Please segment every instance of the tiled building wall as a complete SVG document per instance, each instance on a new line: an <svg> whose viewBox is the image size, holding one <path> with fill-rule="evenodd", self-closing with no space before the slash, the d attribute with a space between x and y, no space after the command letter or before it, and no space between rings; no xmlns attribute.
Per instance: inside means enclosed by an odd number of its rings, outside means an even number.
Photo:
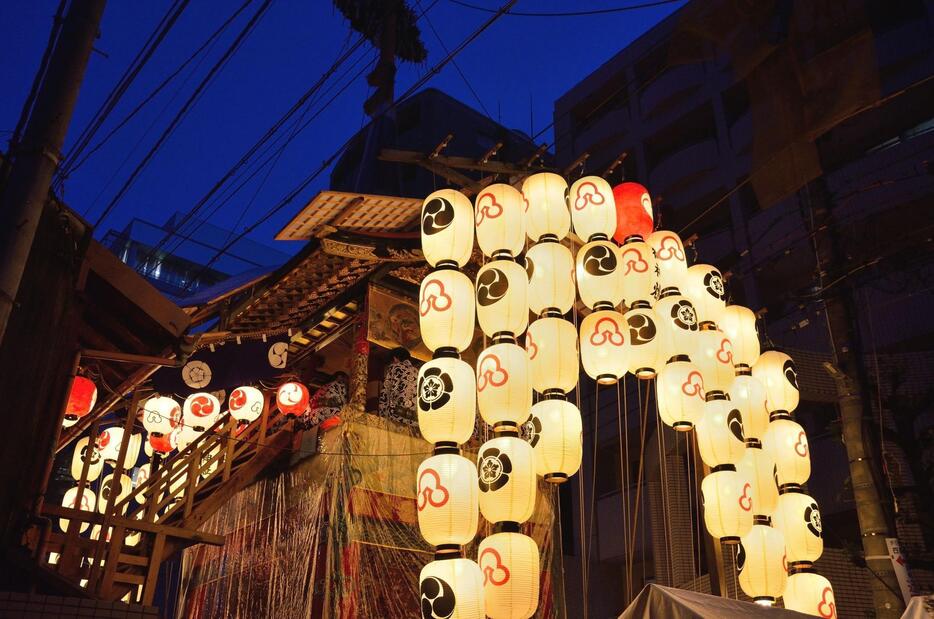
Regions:
<svg viewBox="0 0 934 619"><path fill-rule="evenodd" d="M46 595L0 592L0 619L86 619L90 618L111 619L156 619L160 617L158 609L154 607L89 599Z"/></svg>

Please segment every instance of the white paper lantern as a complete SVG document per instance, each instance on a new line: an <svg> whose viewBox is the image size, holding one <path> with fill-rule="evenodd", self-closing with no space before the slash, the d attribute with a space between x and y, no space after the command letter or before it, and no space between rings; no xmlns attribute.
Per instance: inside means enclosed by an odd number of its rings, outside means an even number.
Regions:
<svg viewBox="0 0 934 619"><path fill-rule="evenodd" d="M102 430L95 441L95 446L103 461L109 463L114 464L119 456L119 452L124 433L124 429L118 426L114 426Z"/></svg>
<svg viewBox="0 0 934 619"><path fill-rule="evenodd" d="M507 184L490 184L477 195L474 205L477 241L483 254L497 258L510 258L518 256L524 248L526 238L525 227L526 214L523 196L518 190Z"/></svg>
<svg viewBox="0 0 934 619"><path fill-rule="evenodd" d="M83 437L77 441L74 450L70 468L72 477L79 482L86 458L89 462L86 481L93 481L97 480L101 473L103 468L103 459L94 446L90 446L90 437Z"/></svg>
<svg viewBox="0 0 934 619"><path fill-rule="evenodd" d="M223 450L219 443L215 443L213 447L203 450L200 459L200 477L203 481L207 479L219 468L220 459L215 457Z"/></svg>
<svg viewBox="0 0 934 619"><path fill-rule="evenodd" d="M657 329L657 315L647 302L642 300L633 302L629 311L623 315L629 329L629 371L642 380L654 377L660 364L664 362L659 359L659 343Z"/></svg>
<svg viewBox="0 0 934 619"><path fill-rule="evenodd" d="M661 368L656 379L656 391L658 408L660 419L667 425L678 431L688 431L699 421L705 411L705 392L703 378L697 366L683 356L676 356Z"/></svg>
<svg viewBox="0 0 934 619"><path fill-rule="evenodd" d="M710 535L725 543L737 543L742 536L749 532L753 525L753 507L752 486L748 478L728 465L722 469L711 472L702 481L701 488L702 492L705 524Z"/></svg>
<svg viewBox="0 0 934 619"><path fill-rule="evenodd" d="M660 230L652 233L646 240L654 251L659 269L659 285L662 290L669 287L683 288L687 273L687 266L686 253L680 237L672 231Z"/></svg>
<svg viewBox="0 0 934 619"><path fill-rule="evenodd" d="M721 311L717 325L727 336L733 344L734 363L738 366L745 366L752 367L757 361L760 355L760 347L755 314L747 307L736 305L728 305Z"/></svg>
<svg viewBox="0 0 934 619"><path fill-rule="evenodd" d="M770 412L783 411L790 413L796 409L799 402L799 392L796 367L792 359L787 354L774 350L763 352L752 369L753 376L759 379L766 389L767 405Z"/></svg>
<svg viewBox="0 0 934 619"><path fill-rule="evenodd" d="M125 471L131 470L135 466L139 458L142 447L143 437L141 433L136 433L131 435L127 443L127 447L123 462L123 467Z"/></svg>
<svg viewBox="0 0 934 619"><path fill-rule="evenodd" d="M811 465L808 441L806 433L799 424L788 418L777 418L770 422L768 429L762 439L763 447L776 462L776 480L779 486L790 484L800 485L806 483L811 474Z"/></svg>
<svg viewBox="0 0 934 619"><path fill-rule="evenodd" d="M712 468L727 464L738 465L746 450L741 413L721 392L708 397L703 414L696 424L697 442L702 461L708 466Z"/></svg>
<svg viewBox="0 0 934 619"><path fill-rule="evenodd" d="M530 324L525 337L525 346L529 361L529 375L532 388L539 393L544 393L550 390L558 390L566 394L577 385L579 373L579 358L577 333L573 323L557 317L546 317L534 321Z"/></svg>
<svg viewBox="0 0 934 619"><path fill-rule="evenodd" d="M587 176L579 179L571 185L568 200L574 231L582 241L588 242L597 238L608 239L615 233L617 221L615 200L613 194L612 188L606 180L598 176Z"/></svg>
<svg viewBox="0 0 934 619"><path fill-rule="evenodd" d="M151 473L151 463L147 462L134 469L131 477L132 483L132 489L135 490L144 484L150 479ZM148 497L151 493L151 490L140 492L134 495L134 499L137 503L144 504L147 502Z"/></svg>
<svg viewBox="0 0 934 619"><path fill-rule="evenodd" d="M814 616L830 619L836 619L837 615L836 604L832 585L826 578L812 571L803 571L790 574L783 595L783 602L786 609Z"/></svg>
<svg viewBox="0 0 934 619"><path fill-rule="evenodd" d="M419 597L421 612L421 617L457 619L484 619L483 577L479 567L474 561L462 558L451 558L431 562L422 568L419 581L420 585Z"/></svg>
<svg viewBox="0 0 934 619"><path fill-rule="evenodd" d="M529 442L534 451L537 474L549 482L562 483L579 470L582 459L582 421L580 412L574 404L562 399L546 399L535 404L531 410L531 416L525 427L528 431Z"/></svg>
<svg viewBox="0 0 934 619"><path fill-rule="evenodd" d="M95 511L97 498L93 490L85 487L79 498L78 487L76 486L66 491L62 501L62 507L91 512ZM63 531L67 531L69 524L69 520L64 518L59 520L59 525ZM89 524L86 522L81 522L79 528L79 532L84 533L88 528Z"/></svg>
<svg viewBox="0 0 934 619"><path fill-rule="evenodd" d="M265 402L263 394L259 389L249 386L241 386L232 391L228 401L230 415L235 419L241 422L249 423L259 418L262 414L263 407Z"/></svg>
<svg viewBox="0 0 934 619"><path fill-rule="evenodd" d="M474 336L474 323L475 309L474 288L469 278L461 272L451 269L442 269L431 273L423 279L420 288L419 302L420 330L423 342L432 351L442 348L453 348L460 352L469 348Z"/></svg>
<svg viewBox="0 0 934 619"><path fill-rule="evenodd" d="M657 263L653 249L640 237L635 235L628 238L619 249L619 265L618 271L621 281L624 302L631 307L638 301L642 301L652 304L660 292L658 276L656 271Z"/></svg>
<svg viewBox="0 0 934 619"><path fill-rule="evenodd" d="M575 267L574 258L569 248L555 241L537 243L529 248L525 256L525 262L528 279L528 299L529 309L536 315L540 315L548 309L552 308L562 315L570 311L576 295L575 282Z"/></svg>
<svg viewBox="0 0 934 619"><path fill-rule="evenodd" d="M108 507L111 503L118 504L128 496L132 490L132 480L127 474L122 474L117 479L112 473L104 477L102 481L97 502L97 508L100 513L105 513ZM125 504L123 510L125 511Z"/></svg>
<svg viewBox="0 0 934 619"><path fill-rule="evenodd" d="M742 537L737 558L737 566L740 586L744 593L757 603L770 606L781 596L785 588L787 577L784 561L785 544L781 532L764 524L755 524L747 534Z"/></svg>
<svg viewBox="0 0 934 619"><path fill-rule="evenodd" d="M781 531L784 535L787 551L787 561L790 568L799 562L809 566L820 557L823 551L822 526L820 511L817 502L810 496L801 492L784 492L778 498L777 505L772 515L772 526Z"/></svg>
<svg viewBox="0 0 934 619"><path fill-rule="evenodd" d="M188 448L188 446L195 442L203 433L202 431L190 426L185 425L179 428L177 432L176 446L179 451L183 451Z"/></svg>
<svg viewBox="0 0 934 619"><path fill-rule="evenodd" d="M683 292L693 302L698 314L698 319L702 322L710 321L719 324L721 315L726 305L726 293L724 281L720 272L716 267L705 264L697 264L688 268L684 279L685 285Z"/></svg>
<svg viewBox="0 0 934 619"><path fill-rule="evenodd" d="M540 570L539 550L534 540L523 534L512 532L504 532L491 535L481 542L478 549L478 564L483 575L485 607L486 615L492 619L527 619L534 614L538 606Z"/></svg>
<svg viewBox="0 0 934 619"><path fill-rule="evenodd" d="M419 369L417 385L418 401L417 407L419 427L424 439L432 443L449 442L460 444L467 443L474 429L476 410L476 385L474 371L468 363L456 358L436 358L426 363Z"/></svg>
<svg viewBox="0 0 934 619"><path fill-rule="evenodd" d="M507 333L517 336L524 332L528 323L528 279L525 269L512 260L494 260L483 266L478 272L476 282L476 306L477 318L481 328L488 337L494 337L498 334Z"/></svg>
<svg viewBox="0 0 934 619"><path fill-rule="evenodd" d="M477 463L480 511L488 522L525 522L531 515L535 504L537 481L533 449L528 443L517 436L503 435L485 442L479 449Z"/></svg>
<svg viewBox="0 0 934 619"><path fill-rule="evenodd" d="M629 365L629 349L627 340L628 326L622 314L614 310L600 310L587 315L580 324L580 351L583 368L589 376L601 384L615 384L626 372Z"/></svg>
<svg viewBox="0 0 934 619"><path fill-rule="evenodd" d="M431 194L424 200L421 212L421 244L426 261L432 266L454 263L458 266L464 266L469 260L473 249L474 229L474 211L471 202L464 194L452 189L442 189Z"/></svg>
<svg viewBox="0 0 934 619"><path fill-rule="evenodd" d="M680 294L676 288L667 288L662 290L660 298L654 305L654 309L658 318L657 325L660 359L666 361L675 355L687 355L694 359L697 353L698 345L697 337L699 329L696 312L690 300Z"/></svg>
<svg viewBox="0 0 934 619"><path fill-rule="evenodd" d="M774 476L774 461L767 452L763 450L757 441L749 441L743 456L737 465L737 471L746 477L752 485L751 493L753 498L753 509L754 515L769 516L774 512L779 496Z"/></svg>
<svg viewBox="0 0 934 619"><path fill-rule="evenodd" d="M761 441L768 428L769 420L769 415L766 405L766 396L765 389L759 380L752 376L748 369L738 370L729 389L730 399L739 410L742 416L745 435L747 439L757 439Z"/></svg>
<svg viewBox="0 0 934 619"><path fill-rule="evenodd" d="M219 418L221 405L218 399L212 394L203 392L189 395L186 399L183 405L183 424L196 430L202 433L214 425Z"/></svg>
<svg viewBox="0 0 934 619"><path fill-rule="evenodd" d="M422 535L428 543L442 551L458 551L460 545L469 544L476 534L478 523L478 490L476 469L471 461L457 454L454 447L447 453L438 453L424 460L418 468L416 502L419 527Z"/></svg>
<svg viewBox="0 0 934 619"><path fill-rule="evenodd" d="M728 337L721 331L715 328L712 323L704 323L696 336L696 354L691 357L701 371L707 391L720 391L725 393L729 392L735 377L735 371L733 360L732 344Z"/></svg>
<svg viewBox="0 0 934 619"><path fill-rule="evenodd" d="M570 229L571 220L567 205L566 197L568 190L568 185L564 178L556 174L546 172L532 175L525 179L522 186L522 192L526 206L526 232L531 242L537 242L544 236L549 236L556 240L560 240L566 237Z"/></svg>
<svg viewBox="0 0 934 619"><path fill-rule="evenodd" d="M156 396L147 400L143 406L142 415L143 425L149 433L165 435L170 433L177 428L181 420L181 408L172 398L161 396Z"/></svg>
<svg viewBox="0 0 934 619"><path fill-rule="evenodd" d="M485 422L497 428L503 425L519 426L527 420L532 402L532 390L529 377L529 362L527 352L515 343L500 343L486 348L478 357L476 371L477 402L480 413Z"/></svg>
<svg viewBox="0 0 934 619"><path fill-rule="evenodd" d="M581 300L588 308L610 309L619 305L623 299L622 280L618 273L619 267L619 257L616 245L608 241L599 240L589 242L578 250L576 261L576 278Z"/></svg>

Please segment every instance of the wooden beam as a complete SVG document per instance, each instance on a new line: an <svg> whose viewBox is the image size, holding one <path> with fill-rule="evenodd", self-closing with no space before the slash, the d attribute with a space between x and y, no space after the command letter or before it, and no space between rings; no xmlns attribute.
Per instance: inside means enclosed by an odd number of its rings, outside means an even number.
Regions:
<svg viewBox="0 0 934 619"><path fill-rule="evenodd" d="M161 565L161 560L166 539L164 534L157 534L155 540L150 562L147 571L145 580L143 585L142 604L149 607L152 603L158 578L159 569Z"/></svg>
<svg viewBox="0 0 934 619"><path fill-rule="evenodd" d="M562 176L569 177L571 172L578 168L582 168L590 156L590 152L586 152L581 155L573 162L565 168L562 172Z"/></svg>
<svg viewBox="0 0 934 619"><path fill-rule="evenodd" d="M628 152L624 151L611 163L611 165L603 172L602 176L605 178L609 176L625 161L628 156Z"/></svg>
<svg viewBox="0 0 934 619"><path fill-rule="evenodd" d="M477 163L483 164L487 164L491 158L495 156L503 146L503 142L497 142L494 146L489 149L480 159Z"/></svg>
<svg viewBox="0 0 934 619"><path fill-rule="evenodd" d="M382 149L378 157L382 161L420 165L426 162L434 162L449 168L479 171L491 174L510 175L528 175L527 164L523 163L519 165L501 161L480 161L467 157L439 155L432 158L421 152L392 149ZM534 161L534 154L530 160Z"/></svg>
<svg viewBox="0 0 934 619"><path fill-rule="evenodd" d="M180 367L180 361L173 358L167 358L152 356L131 354L113 351L89 349L82 349L80 355L85 359L93 359L113 361L125 363Z"/></svg>
<svg viewBox="0 0 934 619"><path fill-rule="evenodd" d="M428 159L436 159L447 147L450 142L454 137L453 133L449 133L435 148L429 156Z"/></svg>
<svg viewBox="0 0 934 619"><path fill-rule="evenodd" d="M124 516L114 516L111 523L115 526L122 526L129 530L163 535L196 543L203 543L220 546L225 543L225 537L218 535L193 529L132 519ZM45 505L42 512L45 516L57 518L75 519L93 524L102 524L104 515L98 513L66 508L56 505Z"/></svg>

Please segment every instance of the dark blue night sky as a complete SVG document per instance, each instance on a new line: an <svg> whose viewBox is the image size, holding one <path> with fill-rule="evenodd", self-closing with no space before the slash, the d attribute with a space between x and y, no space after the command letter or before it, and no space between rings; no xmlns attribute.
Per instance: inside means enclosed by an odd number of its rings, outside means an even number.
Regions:
<svg viewBox="0 0 934 619"><path fill-rule="evenodd" d="M355 35L329 0L275 0L261 22L97 232L99 238L109 228L122 228L134 215L160 223L175 211L187 211L305 90L325 71ZM593 16L557 17L503 16L456 58L459 66L488 111L505 125L535 134L552 120L553 101L611 56L682 4L678 2L645 9ZM66 181L64 199L93 223L196 85L261 3L254 0L204 57L199 57L132 122ZM366 122L361 105L370 92L361 76L289 145L271 170L263 170L238 194L223 204L212 218L219 226L241 228L255 221ZM65 149L65 154L170 5L169 1L109 0L96 53L92 55ZM0 140L4 151L41 56L59 0L11 0L0 3L0 40L4 41L0 73ZM243 3L239 0L197 0L192 2L97 137L102 137ZM444 0L410 0L417 14L431 7L419 23L430 56L424 65L402 65L397 75L397 95L446 55L428 20L451 50L490 16ZM566 11L624 6L636 0L585 1L525 0L517 4L516 11ZM265 243L311 196L328 184L326 172L293 204L250 235ZM478 109L483 109L452 64L428 83ZM375 57L375 50L364 44L330 83L335 91ZM498 9L495 0L475 0L476 4ZM539 141L554 139L550 130Z"/></svg>

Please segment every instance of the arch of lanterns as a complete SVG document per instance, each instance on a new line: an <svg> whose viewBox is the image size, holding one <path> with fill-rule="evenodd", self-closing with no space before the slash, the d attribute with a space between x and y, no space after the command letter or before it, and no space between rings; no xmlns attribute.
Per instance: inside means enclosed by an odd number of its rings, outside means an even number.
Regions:
<svg viewBox="0 0 934 619"><path fill-rule="evenodd" d="M424 200L421 216L422 250L433 270L421 281L419 303L421 334L434 357L419 370L418 415L421 433L435 448L417 471L417 512L421 534L435 549L435 557L420 573L420 596L422 617L524 619L533 616L539 604L539 549L519 526L532 516L538 477L560 484L578 471L583 453L581 412L566 397L578 384L579 364L597 383L614 384L628 372L641 380L654 380L660 419L676 431L695 432L700 456L710 470L701 483L704 519L709 534L727 544L736 544L740 587L758 603L772 605L782 596L786 608L823 617L836 616L830 581L815 572L813 563L823 551L819 506L803 489L811 468L806 432L791 418L799 399L795 365L789 356L776 350L761 352L754 313L746 307L727 304L722 275L714 265L688 265L683 243L675 232L654 229L650 197L643 186L628 182L613 188L600 176L582 177L570 185L559 174L539 173L526 177L520 190L506 184L489 185L473 202L453 188L434 192ZM476 464L460 454L473 432L476 410L495 435L479 448ZM459 357L473 341L475 319L491 344L478 355L475 369ZM476 559L463 557L463 547L475 539L480 514L493 525L493 533L479 543ZM469 262L475 239L487 260L473 282L460 270ZM577 327L567 318L577 297L590 310ZM572 229L583 244L575 256L567 239ZM529 430L527 442L518 431L524 423Z"/></svg>

